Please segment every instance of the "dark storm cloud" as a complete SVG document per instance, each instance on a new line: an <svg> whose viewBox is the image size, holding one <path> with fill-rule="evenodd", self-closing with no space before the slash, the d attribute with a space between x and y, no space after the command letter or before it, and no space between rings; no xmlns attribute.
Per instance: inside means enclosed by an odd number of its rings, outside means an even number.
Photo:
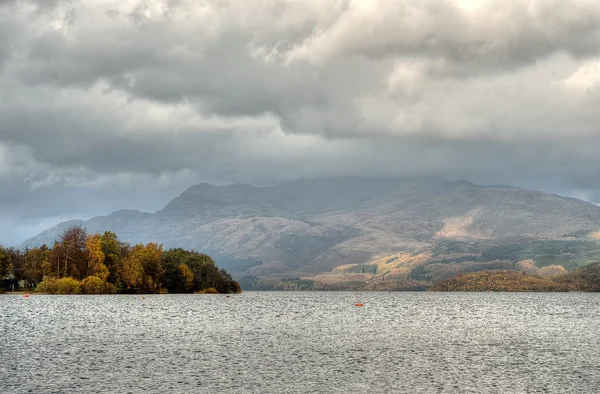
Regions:
<svg viewBox="0 0 600 394"><path fill-rule="evenodd" d="M54 219L91 216L123 207L155 210L190 185L199 181L271 183L302 177L350 174L395 175L437 175L486 183L511 183L580 196L596 201L600 187L600 112L600 4L594 1L397 0L363 1L258 1L208 0L195 2L156 0L58 1L0 0L0 218L19 227L14 231L3 225L0 237L16 241Z"/></svg>

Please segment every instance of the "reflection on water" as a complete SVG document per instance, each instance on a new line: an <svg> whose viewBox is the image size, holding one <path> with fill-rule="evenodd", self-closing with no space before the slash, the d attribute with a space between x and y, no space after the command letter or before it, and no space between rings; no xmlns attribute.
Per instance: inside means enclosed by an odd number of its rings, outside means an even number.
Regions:
<svg viewBox="0 0 600 394"><path fill-rule="evenodd" d="M574 393L597 392L600 385L600 294L554 293L549 294L447 293L268 293L249 293L233 296L179 295L123 296L0 296L0 392L152 392L253 393L421 393L444 392ZM354 307L360 301L364 307Z"/></svg>

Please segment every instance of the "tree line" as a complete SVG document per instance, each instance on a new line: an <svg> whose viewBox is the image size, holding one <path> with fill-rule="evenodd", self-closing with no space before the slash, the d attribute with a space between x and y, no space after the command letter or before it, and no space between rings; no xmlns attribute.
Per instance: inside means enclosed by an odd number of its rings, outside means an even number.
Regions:
<svg viewBox="0 0 600 394"><path fill-rule="evenodd" d="M559 274L549 277L542 277L524 272L510 271L505 270L464 273L442 280L429 289L433 291L571 291L600 292L600 262L595 262L582 267L573 272Z"/></svg>
<svg viewBox="0 0 600 394"><path fill-rule="evenodd" d="M57 294L83 293L90 294L113 293L190 293L199 292L232 293L241 292L240 285L224 270L217 267L211 257L205 254L181 249L163 250L163 245L152 243L131 245L120 240L114 232L107 231L102 234L88 234L83 227L74 226L65 230L51 247L44 245L34 248L28 248L23 251L13 248L4 248L0 246L0 279L14 283L24 281L25 287L36 288L41 292Z"/></svg>

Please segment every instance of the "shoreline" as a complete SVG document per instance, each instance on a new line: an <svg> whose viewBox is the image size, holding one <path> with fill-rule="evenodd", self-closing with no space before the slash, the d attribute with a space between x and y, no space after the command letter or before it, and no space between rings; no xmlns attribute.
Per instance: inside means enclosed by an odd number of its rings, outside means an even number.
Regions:
<svg viewBox="0 0 600 394"><path fill-rule="evenodd" d="M163 296L186 295L193 295L232 296L250 292L263 293L356 293L600 293L596 291L574 290L517 290L513 291L495 290L428 290L424 291L412 290L246 290L241 293L227 294L228 293L216 294L173 293L161 294L154 293L130 294L63 294L40 293L20 291L0 293L0 296L23 296L27 294L31 296L40 295L63 296L143 296Z"/></svg>

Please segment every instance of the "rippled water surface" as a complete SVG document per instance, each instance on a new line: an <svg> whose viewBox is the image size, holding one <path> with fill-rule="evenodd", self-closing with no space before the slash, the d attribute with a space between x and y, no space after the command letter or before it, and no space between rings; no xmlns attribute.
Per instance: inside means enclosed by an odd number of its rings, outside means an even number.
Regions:
<svg viewBox="0 0 600 394"><path fill-rule="evenodd" d="M436 392L513 393L530 392L575 393L600 392L600 294L558 293L547 294L449 293L406 293L248 292L228 298L222 295L175 295L127 296L0 296L0 392L167 392L230 393L432 393ZM362 308L353 305L360 300Z"/></svg>

